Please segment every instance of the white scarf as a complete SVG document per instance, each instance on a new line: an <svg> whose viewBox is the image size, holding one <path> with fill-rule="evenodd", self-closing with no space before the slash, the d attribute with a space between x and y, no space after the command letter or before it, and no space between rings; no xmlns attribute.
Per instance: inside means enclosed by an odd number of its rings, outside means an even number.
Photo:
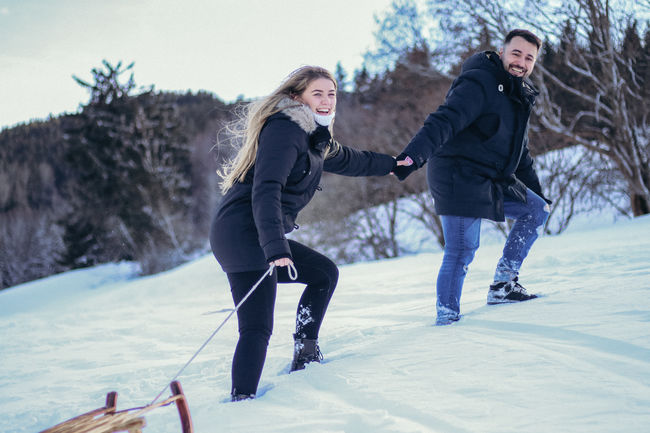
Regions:
<svg viewBox="0 0 650 433"><path fill-rule="evenodd" d="M335 113L334 112L328 115L323 115L315 113L313 113L315 121L320 125L323 126L329 126L334 118L335 117Z"/></svg>

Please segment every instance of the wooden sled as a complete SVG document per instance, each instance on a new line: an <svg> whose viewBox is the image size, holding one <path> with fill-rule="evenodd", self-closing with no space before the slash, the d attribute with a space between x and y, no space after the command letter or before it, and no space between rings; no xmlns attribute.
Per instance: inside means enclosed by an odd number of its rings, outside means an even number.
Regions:
<svg viewBox="0 0 650 433"><path fill-rule="evenodd" d="M175 403L179 413L183 433L193 433L193 427L188 404L179 382L175 381L170 384L172 396L161 402L143 407L116 411L117 393L113 391L107 394L105 406L70 419L39 433L109 433L126 431L130 433L141 433L146 424L143 415L153 409Z"/></svg>

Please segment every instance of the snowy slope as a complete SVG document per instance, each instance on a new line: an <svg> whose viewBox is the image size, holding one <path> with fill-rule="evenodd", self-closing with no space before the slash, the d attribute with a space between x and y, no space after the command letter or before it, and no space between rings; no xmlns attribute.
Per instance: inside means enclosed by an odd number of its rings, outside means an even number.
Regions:
<svg viewBox="0 0 650 433"><path fill-rule="evenodd" d="M650 218L645 217L539 239L522 271L522 283L530 290L546 296L521 305L485 306L485 297L501 244L483 244L469 270L462 301L463 320L448 327L434 327L434 283L441 256L440 252L341 267L341 279L320 334L325 362L288 375L295 309L301 289L298 285L280 286L276 310L276 323L257 400L227 403L230 386L230 363L236 339L236 320L230 320L179 379L188 397L196 432L495 432L650 432ZM232 306L226 279L213 258L208 256L168 272L145 278L135 278L131 264L108 265L67 273L0 292L0 432L35 432L103 404L107 391L118 391L118 409L148 404L223 320ZM146 432L181 432L176 412L172 406L150 412Z"/></svg>

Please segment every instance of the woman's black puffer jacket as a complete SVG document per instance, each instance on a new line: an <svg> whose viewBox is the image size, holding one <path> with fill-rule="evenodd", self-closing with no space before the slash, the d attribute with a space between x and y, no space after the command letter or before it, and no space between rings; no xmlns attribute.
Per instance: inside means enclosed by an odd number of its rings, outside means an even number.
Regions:
<svg viewBox="0 0 650 433"><path fill-rule="evenodd" d="M367 151L359 151L339 144L331 139L324 146L311 139L317 126L310 108L287 98L279 106L282 110L268 119L260 133L258 150L254 166L248 172L244 181L235 183L224 196L213 219L210 236L210 240L213 252L225 272L241 272L267 268L269 262L282 257L292 257L285 235L293 230L299 211L305 207L319 188L320 179L323 171L350 176L376 176L389 174L395 166L395 159L388 155Z"/></svg>

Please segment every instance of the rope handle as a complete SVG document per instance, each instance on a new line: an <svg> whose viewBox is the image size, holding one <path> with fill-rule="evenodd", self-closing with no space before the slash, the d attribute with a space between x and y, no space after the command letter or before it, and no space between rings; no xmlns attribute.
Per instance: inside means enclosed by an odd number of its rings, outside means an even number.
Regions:
<svg viewBox="0 0 650 433"><path fill-rule="evenodd" d="M235 313L236 313L246 300L251 296L254 291L268 275L271 275L276 265L272 263L259 280L255 283L244 297L235 307L223 321L208 338L187 362L172 379L169 383L174 382L206 346L230 318ZM291 280L295 281L299 275L294 264L290 263L288 266L288 273ZM149 405L153 405L162 395L169 385L166 385Z"/></svg>
<svg viewBox="0 0 650 433"><path fill-rule="evenodd" d="M295 281L296 280L298 276L296 268L294 264L292 263L291 262L288 266L288 274L291 280Z"/></svg>
<svg viewBox="0 0 650 433"><path fill-rule="evenodd" d="M194 354L178 372L169 383L174 382L206 346L230 318L252 294L254 291L268 275L271 275L276 265L270 264L269 268L253 286L240 302L236 306L201 346ZM161 396L170 385L166 385L149 405L153 405Z"/></svg>

